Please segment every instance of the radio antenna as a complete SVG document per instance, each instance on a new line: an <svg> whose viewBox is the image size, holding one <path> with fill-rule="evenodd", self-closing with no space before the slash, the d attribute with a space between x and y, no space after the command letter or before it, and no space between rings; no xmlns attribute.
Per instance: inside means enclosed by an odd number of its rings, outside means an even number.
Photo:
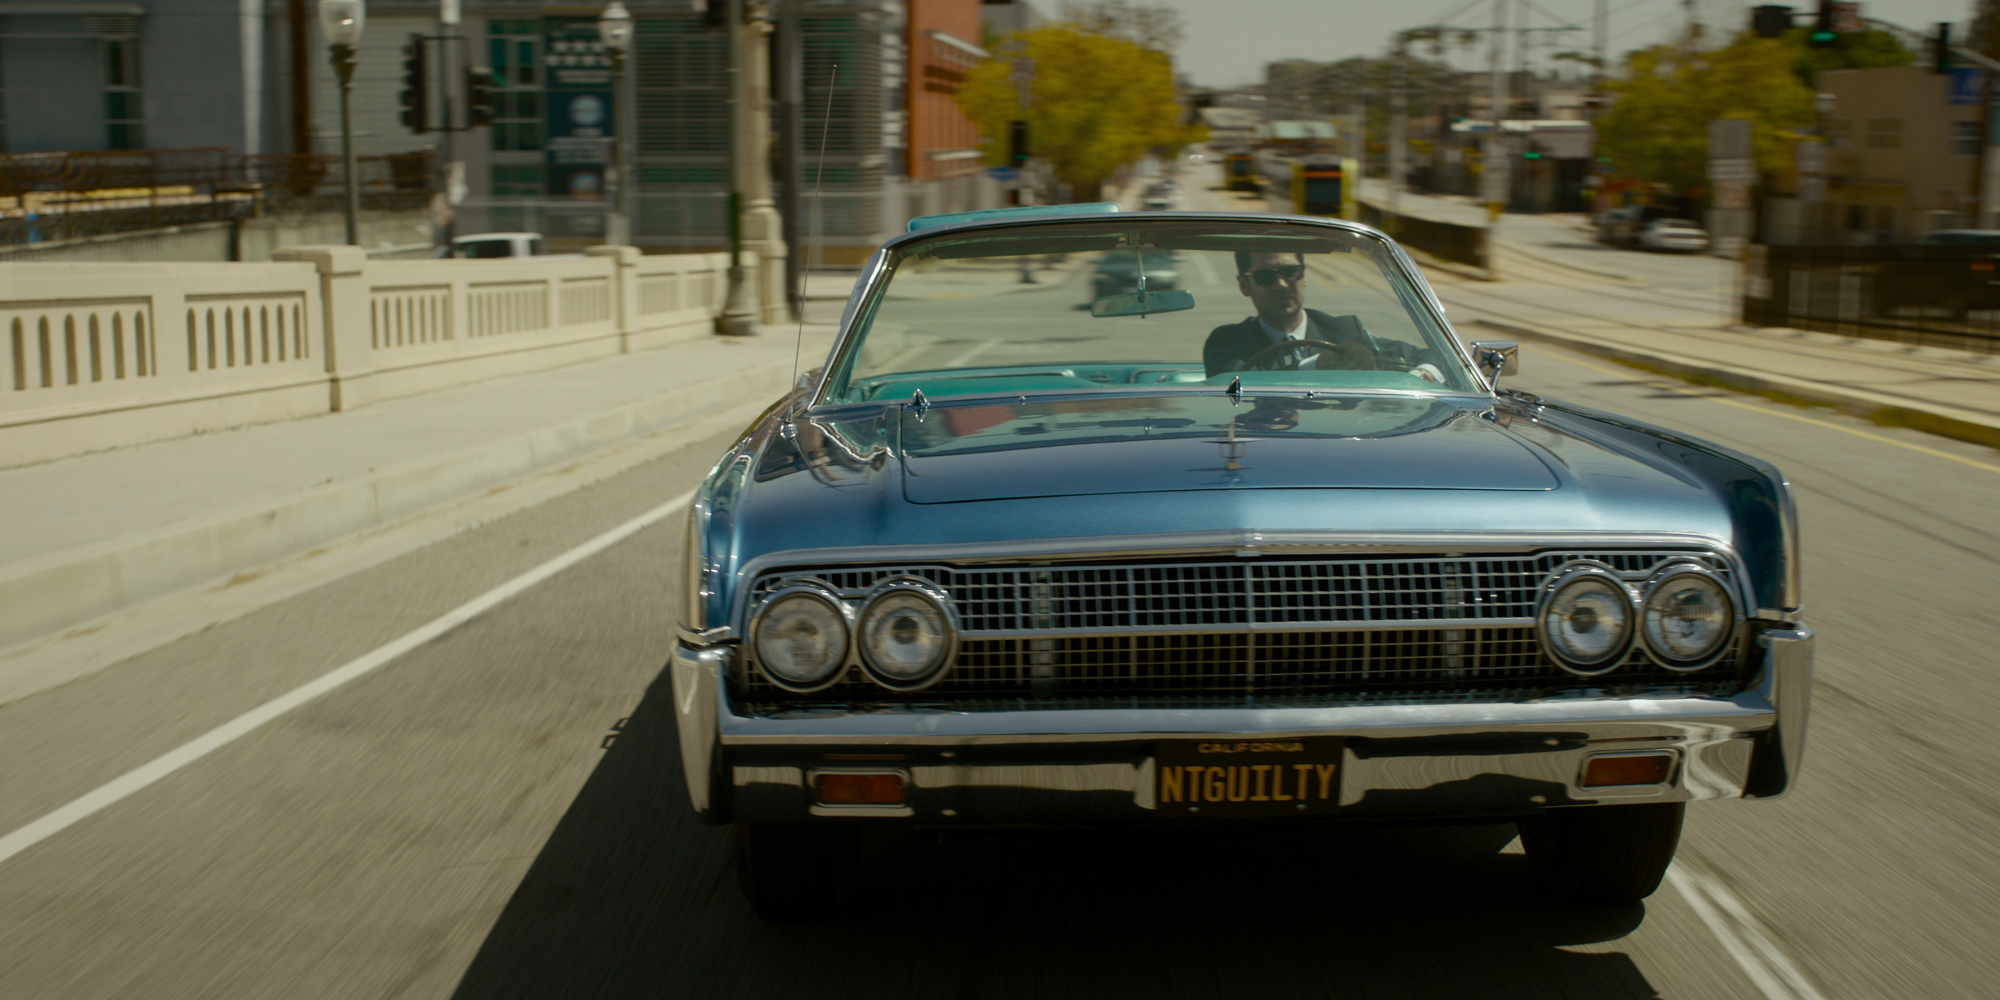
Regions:
<svg viewBox="0 0 2000 1000"><path fill-rule="evenodd" d="M810 300L808 293L812 260L812 252L817 241L817 231L820 214L820 188L823 177L824 156L830 124L830 119L838 67L837 63L832 66L829 75L829 87L826 113L823 120L822 140L815 169L815 183L809 218L809 236L806 251L806 266L801 281L798 330L795 342L795 356L792 383L796 386L801 355L806 310Z"/></svg>

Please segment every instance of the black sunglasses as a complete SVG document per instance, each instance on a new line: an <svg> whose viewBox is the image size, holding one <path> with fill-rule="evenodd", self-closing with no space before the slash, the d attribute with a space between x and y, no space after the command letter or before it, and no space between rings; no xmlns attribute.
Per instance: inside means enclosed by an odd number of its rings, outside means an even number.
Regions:
<svg viewBox="0 0 2000 1000"><path fill-rule="evenodd" d="M1249 272L1255 283L1261 286L1273 286L1281 279L1288 283L1295 283L1303 277L1306 269L1300 265L1285 265L1285 266L1261 268Z"/></svg>

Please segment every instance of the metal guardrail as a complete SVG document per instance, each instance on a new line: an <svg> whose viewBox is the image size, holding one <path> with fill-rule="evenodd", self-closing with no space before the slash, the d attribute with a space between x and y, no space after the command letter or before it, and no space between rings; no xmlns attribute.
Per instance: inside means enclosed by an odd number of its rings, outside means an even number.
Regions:
<svg viewBox="0 0 2000 1000"><path fill-rule="evenodd" d="M2000 352L2000 246L1758 246L1751 247L1744 274L1742 308L1743 323L1754 326L1784 327L1991 354Z"/></svg>

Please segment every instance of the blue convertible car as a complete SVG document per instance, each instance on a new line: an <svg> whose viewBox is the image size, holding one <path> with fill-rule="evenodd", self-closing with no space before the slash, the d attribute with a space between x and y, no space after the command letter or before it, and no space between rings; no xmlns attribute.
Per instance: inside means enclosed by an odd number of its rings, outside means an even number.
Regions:
<svg viewBox="0 0 2000 1000"><path fill-rule="evenodd" d="M685 597L671 670L686 780L695 810L736 828L739 879L760 913L780 917L810 909L839 839L875 827L1452 821L1517 824L1536 879L1562 898L1625 902L1650 894L1672 861L1687 801L1781 796L1795 781L1804 739L1813 637L1800 618L1797 529L1788 484L1769 463L1672 431L1495 385L1516 363L1512 342L1460 343L1408 256L1379 231L1334 220L1226 213L1117 214L1110 205L922 219L872 257L851 296L831 356L746 432L706 479L687 524ZM1092 278L1107 256L1138 262L1132 290L1097 297ZM1147 287L1146 263L1174 260L1172 288Z"/></svg>

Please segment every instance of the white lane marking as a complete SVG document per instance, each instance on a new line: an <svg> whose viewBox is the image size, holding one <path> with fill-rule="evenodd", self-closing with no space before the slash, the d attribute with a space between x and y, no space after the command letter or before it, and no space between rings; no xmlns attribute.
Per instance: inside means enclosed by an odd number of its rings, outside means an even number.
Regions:
<svg viewBox="0 0 2000 1000"><path fill-rule="evenodd" d="M263 704L122 775L0 839L0 863L161 780L218 749L297 708L379 668L423 644L437 638L541 582L660 521L687 505L696 493L692 489L496 587L420 627L340 667Z"/></svg>
<svg viewBox="0 0 2000 1000"><path fill-rule="evenodd" d="M986 351L1004 342L1000 340L989 340L974 347L945 363L944 367L950 369L965 367L974 359Z"/></svg>
<svg viewBox="0 0 2000 1000"><path fill-rule="evenodd" d="M1676 865L1667 872L1666 879L1687 901L1721 944L1768 1000L1823 1000L1822 996L1789 958L1772 942L1759 923L1736 897L1716 881Z"/></svg>

